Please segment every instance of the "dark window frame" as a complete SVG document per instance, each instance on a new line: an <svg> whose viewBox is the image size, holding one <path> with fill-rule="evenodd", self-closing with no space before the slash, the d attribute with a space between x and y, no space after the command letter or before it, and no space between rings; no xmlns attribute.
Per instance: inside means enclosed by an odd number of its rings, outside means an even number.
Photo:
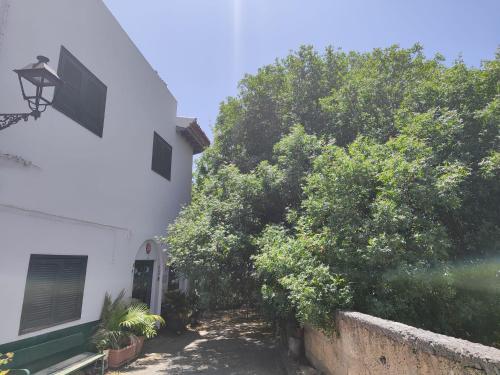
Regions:
<svg viewBox="0 0 500 375"><path fill-rule="evenodd" d="M68 99L62 99L64 95L68 96L68 88L63 87L56 87L54 94L53 107L92 133L102 138L103 136L104 121L106 108L107 94L107 86L64 46L61 46L58 65L58 74L64 83L65 75L63 69L67 59L85 75L81 77L80 85L78 88L78 98L73 97L70 99L76 103L75 114L68 108ZM102 90L103 98L103 102L98 104L103 108L96 113L92 113L95 115L95 124L84 120L89 117L85 107L86 104L84 95L90 86L91 81L95 88Z"/></svg>
<svg viewBox="0 0 500 375"><path fill-rule="evenodd" d="M158 174L169 181L171 181L171 177L173 154L173 149L171 145L163 138L156 132L154 132L153 144L151 169ZM167 164L163 164L161 159L167 159L163 161ZM162 154L167 151L166 155Z"/></svg>
<svg viewBox="0 0 500 375"><path fill-rule="evenodd" d="M81 319L81 315L82 309L88 260L88 256L67 255L31 254L28 267L19 329L19 335L30 333ZM36 267L45 264L56 265L56 271L52 274L53 279L50 283L54 284L50 289L50 293L45 292L51 300L46 304L50 307L49 320L43 324L37 325L33 325L33 320L28 319L29 315L32 311L33 298L36 298L37 294L36 288L43 288L36 279ZM62 312L56 308L61 300L67 301L61 292L67 289L60 289L66 280L62 279L69 275L78 277L75 283L77 290L77 297L74 314L68 318L64 319L57 319L57 314ZM65 273L67 265L78 265L78 261L80 266L79 273L72 274ZM46 284L44 289L49 289Z"/></svg>

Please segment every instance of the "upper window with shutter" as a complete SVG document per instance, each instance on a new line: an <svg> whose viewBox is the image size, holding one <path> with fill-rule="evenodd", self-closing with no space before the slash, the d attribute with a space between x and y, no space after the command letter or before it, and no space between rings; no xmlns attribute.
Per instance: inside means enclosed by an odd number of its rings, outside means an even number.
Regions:
<svg viewBox="0 0 500 375"><path fill-rule="evenodd" d="M67 322L80 319L81 313L87 262L88 256L68 256L32 254L30 258L26 283L19 334L22 334L46 328Z"/></svg>
<svg viewBox="0 0 500 375"><path fill-rule="evenodd" d="M58 110L95 134L102 138L106 100L107 87L63 46L61 48L58 69L58 74L64 84L55 89L53 106Z"/></svg>
<svg viewBox="0 0 500 375"><path fill-rule="evenodd" d="M172 148L161 136L154 132L153 148L152 159L152 170L165 178L170 181L171 177L172 150Z"/></svg>

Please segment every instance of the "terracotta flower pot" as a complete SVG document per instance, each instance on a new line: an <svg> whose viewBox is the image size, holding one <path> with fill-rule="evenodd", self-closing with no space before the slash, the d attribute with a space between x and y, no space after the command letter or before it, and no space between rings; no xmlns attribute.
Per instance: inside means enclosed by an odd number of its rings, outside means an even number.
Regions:
<svg viewBox="0 0 500 375"><path fill-rule="evenodd" d="M136 357L137 344L132 340L130 345L121 349L109 349L108 366L111 368L117 368L121 366Z"/></svg>
<svg viewBox="0 0 500 375"><path fill-rule="evenodd" d="M145 336L137 336L136 339L136 354L137 356L141 354L143 347L145 339Z"/></svg>

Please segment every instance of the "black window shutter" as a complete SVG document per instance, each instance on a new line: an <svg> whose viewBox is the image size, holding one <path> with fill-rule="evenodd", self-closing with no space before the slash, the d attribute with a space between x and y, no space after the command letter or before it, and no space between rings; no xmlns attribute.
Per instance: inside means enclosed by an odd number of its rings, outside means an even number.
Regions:
<svg viewBox="0 0 500 375"><path fill-rule="evenodd" d="M93 133L101 137L103 133L104 120L107 91L107 87L74 56L68 50L62 46L61 48L58 69L58 73L64 84L56 89L54 95L54 107Z"/></svg>
<svg viewBox="0 0 500 375"><path fill-rule="evenodd" d="M87 261L87 257L73 257L75 258L70 258L63 262L59 270L57 282L57 290L54 307L54 322L62 322L80 318L81 314L82 303Z"/></svg>
<svg viewBox="0 0 500 375"><path fill-rule="evenodd" d="M172 150L172 148L161 136L154 132L153 148L152 161L152 170L165 178L170 181L171 179Z"/></svg>
<svg viewBox="0 0 500 375"><path fill-rule="evenodd" d="M98 136L102 137L103 131L104 118L106 98L107 88L98 79L91 75L87 75L85 80L82 84L81 93L81 99L80 116L82 123L86 125L87 128Z"/></svg>
<svg viewBox="0 0 500 375"><path fill-rule="evenodd" d="M87 256L62 256L33 254L30 258L21 317L20 334L34 331L81 318L81 311L87 262Z"/></svg>
<svg viewBox="0 0 500 375"><path fill-rule="evenodd" d="M80 94L82 83L83 73L80 67L73 59L66 57L62 49L58 69L58 75L64 79L64 84L55 90L53 106L57 109L65 114L69 117L76 120L79 118L79 112Z"/></svg>
<svg viewBox="0 0 500 375"><path fill-rule="evenodd" d="M59 264L48 259L41 258L37 256L31 256L28 272L23 305L21 321L21 331L29 331L34 328L50 326L52 319L53 293L53 289L56 284Z"/></svg>

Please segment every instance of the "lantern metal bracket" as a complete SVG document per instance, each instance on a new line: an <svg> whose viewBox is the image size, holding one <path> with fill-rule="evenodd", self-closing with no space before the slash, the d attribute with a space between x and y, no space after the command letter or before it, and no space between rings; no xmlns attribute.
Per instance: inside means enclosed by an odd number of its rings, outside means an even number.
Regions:
<svg viewBox="0 0 500 375"><path fill-rule="evenodd" d="M8 127L17 123L22 120L27 121L30 115L35 115L32 113L17 113L15 114L0 114L0 130L2 130Z"/></svg>
<svg viewBox="0 0 500 375"><path fill-rule="evenodd" d="M41 113L45 111L47 107L52 105L52 100L48 100L43 94L44 88L51 87L56 88L63 83L56 73L47 65L50 60L46 57L41 55L37 57L37 62L29 64L25 67L21 69L15 69L14 71L18 76L20 86L23 98L27 102L31 112L27 113L22 113L0 114L0 130L5 129L23 120L27 121L31 115L36 121L41 115ZM23 83L24 81L28 82L35 86L35 91L34 95L28 95Z"/></svg>

